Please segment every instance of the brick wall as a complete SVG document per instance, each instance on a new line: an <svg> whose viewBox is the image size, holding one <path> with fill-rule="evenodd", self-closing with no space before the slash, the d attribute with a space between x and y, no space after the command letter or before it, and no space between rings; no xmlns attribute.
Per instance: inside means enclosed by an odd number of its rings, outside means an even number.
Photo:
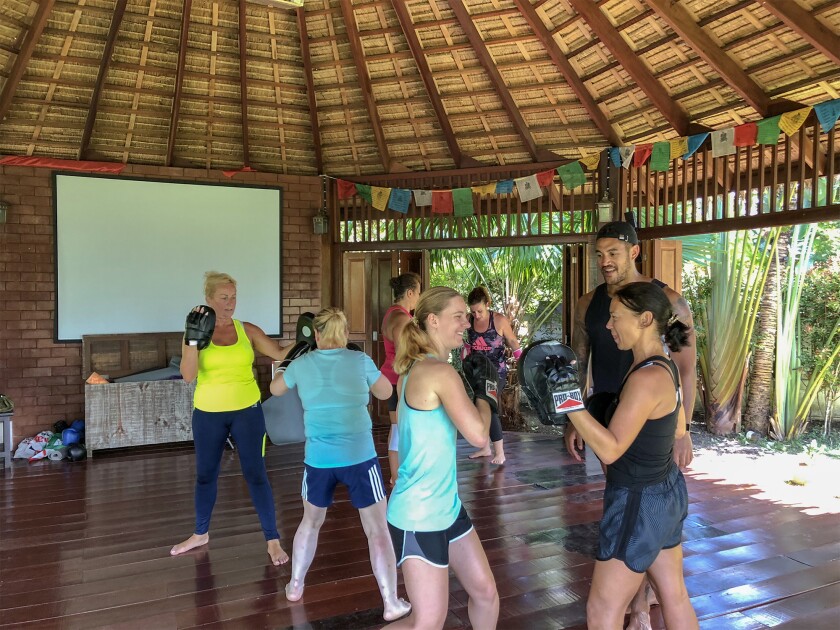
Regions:
<svg viewBox="0 0 840 630"><path fill-rule="evenodd" d="M54 231L52 177L51 170L0 166L0 199L11 205L6 224L0 226L0 391L15 401L14 442L51 426L56 420L82 418L84 413L81 345L77 343L57 344L53 342L55 306ZM124 176L203 182L274 185L283 187L283 300L284 336L293 336L298 313L320 309L321 291L321 237L312 234L311 220L320 204L321 184L318 178L243 172L228 180L218 171L147 166L129 166L123 172ZM269 361L262 357L257 366L261 389L267 393Z"/></svg>

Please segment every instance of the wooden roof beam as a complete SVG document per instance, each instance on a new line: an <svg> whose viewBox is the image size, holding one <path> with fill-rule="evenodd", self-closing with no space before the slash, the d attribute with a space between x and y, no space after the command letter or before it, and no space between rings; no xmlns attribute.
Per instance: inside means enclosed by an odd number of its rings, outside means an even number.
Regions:
<svg viewBox="0 0 840 630"><path fill-rule="evenodd" d="M111 22L91 99L90 107L86 119L79 151L79 159L83 160L88 150L98 110L102 89L110 67L115 42L124 16L127 0L117 0Z"/></svg>
<svg viewBox="0 0 840 630"><path fill-rule="evenodd" d="M250 168L250 148L249 143L247 73L247 69L246 65L247 59L247 22L246 0L239 0L238 9L238 20L239 34L238 38L239 58L239 71L240 101L243 157L243 167Z"/></svg>
<svg viewBox="0 0 840 630"><path fill-rule="evenodd" d="M478 161L462 153L455 137L454 131L433 79L432 72L427 60L423 49L417 36L406 5L403 0L392 0L392 4L398 18L412 55L417 65L424 85L437 119L445 138L454 162L459 168L463 168L481 165Z"/></svg>
<svg viewBox="0 0 840 630"><path fill-rule="evenodd" d="M359 38L359 32L355 19L351 0L341 0L340 3L343 19L347 32L360 87L367 109L381 161L386 172L392 172L392 160L389 152L374 98L373 97L372 88L364 59L364 55Z"/></svg>
<svg viewBox="0 0 840 630"><path fill-rule="evenodd" d="M316 169L318 173L324 173L321 139L313 75L308 33L304 8L298 8L297 13L298 30L300 38L302 58L306 83L313 143L316 161Z"/></svg>
<svg viewBox="0 0 840 630"><path fill-rule="evenodd" d="M724 52L700 26L696 23L683 6L673 3L669 0L647 0L648 4L683 40L689 46L717 72L732 89L739 93L750 106L761 116L767 116L770 108L770 99L762 89L737 62Z"/></svg>
<svg viewBox="0 0 840 630"><path fill-rule="evenodd" d="M584 84L547 29L529 0L514 0L535 35L542 43L551 59L560 71L590 116L595 125L612 145L617 146L621 145L621 140L604 113L598 106Z"/></svg>
<svg viewBox="0 0 840 630"><path fill-rule="evenodd" d="M762 0L761 4L770 12L776 16L794 31L808 41L818 50L835 64L840 65L840 36L820 21L810 12L804 9L793 0Z"/></svg>
<svg viewBox="0 0 840 630"><path fill-rule="evenodd" d="M26 33L25 37L0 94L0 124L8 113L17 87L26 70L27 65L45 27L54 4L56 0L41 0L31 25Z"/></svg>
<svg viewBox="0 0 840 630"><path fill-rule="evenodd" d="M486 72L496 90L506 112L532 158L536 162L562 158L547 150L539 148L529 130L525 121L495 64L474 24L472 16L468 12L462 0L452 0L450 6L473 49L480 63Z"/></svg>
<svg viewBox="0 0 840 630"><path fill-rule="evenodd" d="M178 121L182 92L183 78L185 67L185 58L186 58L192 0L184 0L183 15L181 26L178 58L176 70L175 87L175 92L173 100L166 156L166 165L171 167L173 160L175 140L177 133Z"/></svg>
<svg viewBox="0 0 840 630"><path fill-rule="evenodd" d="M615 59L620 61L624 68L650 100L656 109L658 109L679 135L689 135L690 120L684 109L673 99L622 37L599 8L589 0L569 0L570 3L583 18L595 34L610 51Z"/></svg>

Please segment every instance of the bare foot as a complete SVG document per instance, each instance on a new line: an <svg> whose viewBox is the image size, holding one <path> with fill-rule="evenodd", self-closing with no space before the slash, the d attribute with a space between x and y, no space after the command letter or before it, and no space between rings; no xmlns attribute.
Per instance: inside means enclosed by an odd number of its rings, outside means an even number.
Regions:
<svg viewBox="0 0 840 630"><path fill-rule="evenodd" d="M409 613L411 609L411 604L401 598L397 598L395 604L385 604L383 616L385 621L393 621L402 617Z"/></svg>
<svg viewBox="0 0 840 630"><path fill-rule="evenodd" d="M490 456L491 454L490 449L488 448L486 449L481 449L477 451L470 455L469 454L469 459L474 459L482 457Z"/></svg>
<svg viewBox="0 0 840 630"><path fill-rule="evenodd" d="M294 602L300 600L303 594L304 587L303 583L297 580L293 579L286 585L285 590L287 600Z"/></svg>
<svg viewBox="0 0 840 630"><path fill-rule="evenodd" d="M636 612L631 614L629 623L626 630L652 630L652 627L650 617L648 613Z"/></svg>
<svg viewBox="0 0 840 630"><path fill-rule="evenodd" d="M170 554L173 556L179 555L193 549L204 545L209 542L209 534L206 533L201 535L194 534L189 538L182 542L176 545L170 550Z"/></svg>
<svg viewBox="0 0 840 630"><path fill-rule="evenodd" d="M268 540L267 546L269 555L273 564L276 566L287 563L289 560L289 556L281 547L279 539Z"/></svg>
<svg viewBox="0 0 840 630"><path fill-rule="evenodd" d="M505 463L506 459L505 453L501 452L503 453L497 453L493 459L492 458L491 463L498 465L501 465Z"/></svg>

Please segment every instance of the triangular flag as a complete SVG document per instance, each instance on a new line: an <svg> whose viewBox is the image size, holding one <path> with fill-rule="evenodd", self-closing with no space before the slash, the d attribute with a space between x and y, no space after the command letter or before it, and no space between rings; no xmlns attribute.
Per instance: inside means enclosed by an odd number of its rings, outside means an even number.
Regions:
<svg viewBox="0 0 840 630"><path fill-rule="evenodd" d="M780 129L788 135L791 135L797 131L802 125L810 113L812 108L810 106L793 111L781 114L779 125Z"/></svg>
<svg viewBox="0 0 840 630"><path fill-rule="evenodd" d="M650 167L651 171L656 172L668 171L670 164L670 141L655 142L653 145L650 163Z"/></svg>
<svg viewBox="0 0 840 630"><path fill-rule="evenodd" d="M388 203L388 208L400 213L407 214L411 198L411 191L407 189L393 188Z"/></svg>
<svg viewBox="0 0 840 630"><path fill-rule="evenodd" d="M639 144L635 146L634 160L633 164L636 168L643 166L650 156L651 157L653 145L649 143L645 144Z"/></svg>
<svg viewBox="0 0 840 630"><path fill-rule="evenodd" d="M633 161L635 152L635 145L629 145L625 146L619 147L619 151L621 158L621 164L625 169L629 168Z"/></svg>
<svg viewBox="0 0 840 630"><path fill-rule="evenodd" d="M761 145L774 145L778 144L780 130L779 123L781 116L777 115L757 122L757 143Z"/></svg>
<svg viewBox="0 0 840 630"><path fill-rule="evenodd" d="M432 191L426 190L413 190L415 204L417 207L430 206L433 204Z"/></svg>
<svg viewBox="0 0 840 630"><path fill-rule="evenodd" d="M509 179L504 180L496 182L496 194L509 194L513 192L513 180Z"/></svg>
<svg viewBox="0 0 840 630"><path fill-rule="evenodd" d="M589 170L593 170L597 168L600 162L601 154L597 153L580 159L579 161Z"/></svg>
<svg viewBox="0 0 840 630"><path fill-rule="evenodd" d="M472 191L479 195L490 194L495 194L496 190L496 184L494 181L493 183L485 184L480 186L476 186L472 187Z"/></svg>
<svg viewBox="0 0 840 630"><path fill-rule="evenodd" d="M355 195L357 191L355 183L353 182L340 179L337 179L338 191L338 199L346 199L351 197Z"/></svg>
<svg viewBox="0 0 840 630"><path fill-rule="evenodd" d="M432 213L439 214L453 214L453 199L451 190L447 190L445 191L432 191Z"/></svg>
<svg viewBox="0 0 840 630"><path fill-rule="evenodd" d="M579 161L575 161L561 166L557 168L557 172L566 188L571 189L575 188L584 184L586 180L586 176Z"/></svg>
<svg viewBox="0 0 840 630"><path fill-rule="evenodd" d="M537 181L540 187L546 187L550 186L553 182L554 178L556 174L554 170L548 170L536 174Z"/></svg>
<svg viewBox="0 0 840 630"><path fill-rule="evenodd" d="M813 105L814 109L823 132L827 132L831 130L840 116L840 98Z"/></svg>
<svg viewBox="0 0 840 630"><path fill-rule="evenodd" d="M756 142L757 132L757 126L755 122L750 122L735 127L734 145L737 147L753 146Z"/></svg>
<svg viewBox="0 0 840 630"><path fill-rule="evenodd" d="M688 137L680 137L675 139L670 140L670 152L669 159L673 160L683 156L688 152Z"/></svg>
<svg viewBox="0 0 840 630"><path fill-rule="evenodd" d="M372 203L372 199L371 186L364 184L356 184L356 188L358 195L368 202L368 203Z"/></svg>
<svg viewBox="0 0 840 630"><path fill-rule="evenodd" d="M734 143L734 128L727 128L720 130L716 130L711 133L712 143L712 157L714 158L726 156L734 154L736 150Z"/></svg>
<svg viewBox="0 0 840 630"><path fill-rule="evenodd" d="M610 147L609 152L610 158L612 162L615 167L620 167L622 164L620 149L617 147Z"/></svg>
<svg viewBox="0 0 840 630"><path fill-rule="evenodd" d="M697 134L688 137L687 142L688 145L686 153L683 154L683 159L687 159L696 152L709 136L709 132L705 132Z"/></svg>
<svg viewBox="0 0 840 630"><path fill-rule="evenodd" d="M456 217L461 217L472 216L474 213L473 200L473 193L471 188L458 188L452 190L452 196L454 207L454 213Z"/></svg>
<svg viewBox="0 0 840 630"><path fill-rule="evenodd" d="M373 207L378 210L383 211L386 209L391 192L391 188L373 186L371 187L372 203Z"/></svg>

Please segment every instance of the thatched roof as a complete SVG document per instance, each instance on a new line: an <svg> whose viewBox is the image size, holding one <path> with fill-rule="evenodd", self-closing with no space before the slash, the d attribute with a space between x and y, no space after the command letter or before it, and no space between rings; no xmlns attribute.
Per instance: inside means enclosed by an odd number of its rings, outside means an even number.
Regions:
<svg viewBox="0 0 840 630"><path fill-rule="evenodd" d="M840 0L307 0L302 11L258 0L0 0L0 153L136 163L230 169L248 165L259 170L296 174L354 175L532 162L585 156L608 145L667 139L697 130L735 125L840 95Z"/></svg>

